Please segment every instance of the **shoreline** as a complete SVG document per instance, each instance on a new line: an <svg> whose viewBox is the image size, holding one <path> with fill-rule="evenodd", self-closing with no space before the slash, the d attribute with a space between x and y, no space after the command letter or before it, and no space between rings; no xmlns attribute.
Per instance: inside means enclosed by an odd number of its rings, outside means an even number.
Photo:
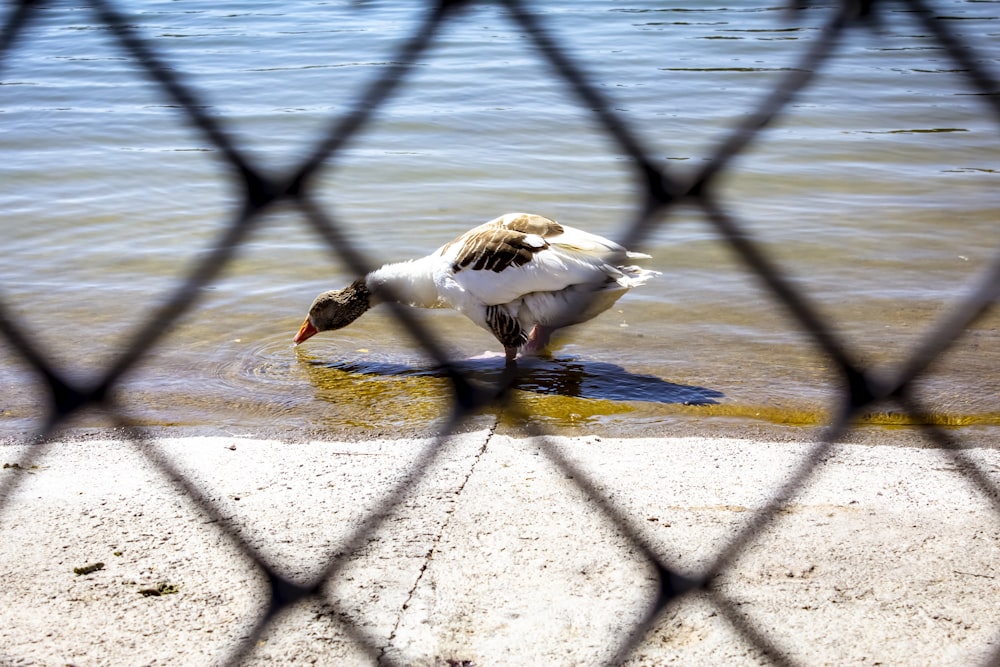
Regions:
<svg viewBox="0 0 1000 667"><path fill-rule="evenodd" d="M576 438L592 436L618 440L641 440L657 438L692 438L794 443L814 443L826 438L826 424L787 424L731 418L680 418L671 420L643 421L626 429L617 424L583 423L573 427L536 421L529 427L489 413L469 416L452 435L488 430L501 435L524 438L537 437ZM421 424L412 428L291 427L280 425L239 429L201 425L193 426L138 425L133 427L142 438L154 441L211 438L232 438L300 444L310 442L341 442L358 443L389 440L423 440L438 437L437 425ZM895 425L861 423L853 425L837 443L933 449L941 448L924 426L911 424ZM955 426L939 425L933 426L954 439L955 449L1000 448L1000 427L991 423ZM128 428L88 425L60 429L51 440L66 443L129 439ZM35 435L0 435L0 448L27 445Z"/></svg>
<svg viewBox="0 0 1000 667"><path fill-rule="evenodd" d="M37 465L3 469L4 493L11 475L19 475L13 495L2 497L0 555L5 585L0 596L8 621L0 632L0 661L87 664L218 664L251 629L267 602L264 575L247 554L253 551L291 581L309 582L335 557L341 565L320 599L304 601L281 616L258 641L245 664L375 664L379 655L398 664L592 664L607 661L656 594L654 574L635 546L638 538L680 573L701 571L744 529L813 444L713 437L666 438L548 437L546 442L480 429L450 437L426 472L378 526L358 532L389 490L406 478L417 451L431 439L290 442L213 436L156 440L155 451L170 462L171 471L159 471L145 449L111 439L52 443ZM627 665L681 663L756 664L766 660L728 621L730 611L746 617L787 659L807 663L964 664L984 660L994 639L1000 539L995 508L963 475L950 453L877 439L878 443L834 445L804 488L792 496L763 533L748 541L708 594L692 594L667 609L632 653ZM1000 483L1000 450L972 449L961 452L993 485ZM212 509L208 513L179 489L177 476L193 484ZM361 651L343 623L348 621L372 643L374 655ZM0 446L4 464L17 463L26 445ZM559 468L552 455L565 459L572 468ZM609 520L604 503L620 518Z"/></svg>

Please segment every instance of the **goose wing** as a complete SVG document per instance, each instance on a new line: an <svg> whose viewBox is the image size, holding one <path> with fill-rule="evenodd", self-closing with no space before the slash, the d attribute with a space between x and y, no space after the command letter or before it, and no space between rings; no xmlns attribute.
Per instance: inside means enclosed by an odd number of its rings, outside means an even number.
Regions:
<svg viewBox="0 0 1000 667"><path fill-rule="evenodd" d="M451 278L460 288L485 305L494 305L508 303L529 293L558 291L577 284L600 284L619 272L607 262L628 256L623 247L605 238L564 225L538 215L515 213L498 218L473 229L438 250L436 254L446 261L451 273Z"/></svg>

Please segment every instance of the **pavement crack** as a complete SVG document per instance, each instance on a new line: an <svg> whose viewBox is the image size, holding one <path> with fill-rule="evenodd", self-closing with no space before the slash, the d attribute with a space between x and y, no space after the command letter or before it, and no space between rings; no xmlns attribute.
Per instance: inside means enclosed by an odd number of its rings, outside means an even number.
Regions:
<svg viewBox="0 0 1000 667"><path fill-rule="evenodd" d="M440 523L418 573L400 609L386 643L379 652L378 665L381 667L388 659L385 652L393 645L404 614L409 607L431 562L434 558L440 543L446 533L465 488L486 451L500 423L499 415L486 434L467 471L454 493L454 498L452 506L446 513L444 520Z"/></svg>

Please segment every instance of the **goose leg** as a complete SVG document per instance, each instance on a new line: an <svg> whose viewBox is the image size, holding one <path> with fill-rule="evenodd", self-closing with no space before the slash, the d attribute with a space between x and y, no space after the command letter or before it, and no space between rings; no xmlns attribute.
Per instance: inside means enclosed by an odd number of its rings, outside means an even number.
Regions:
<svg viewBox="0 0 1000 667"><path fill-rule="evenodd" d="M504 347L507 366L514 365L518 349L525 344L527 337L519 322L502 306L495 305L486 307L486 323L491 331Z"/></svg>

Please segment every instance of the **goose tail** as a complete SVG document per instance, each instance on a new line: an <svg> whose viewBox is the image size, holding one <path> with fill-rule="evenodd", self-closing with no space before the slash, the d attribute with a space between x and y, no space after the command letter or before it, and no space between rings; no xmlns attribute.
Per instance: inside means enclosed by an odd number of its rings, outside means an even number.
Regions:
<svg viewBox="0 0 1000 667"><path fill-rule="evenodd" d="M624 287L631 288L642 285L656 277L662 275L659 271L652 270L633 265L615 267L620 271L622 275L617 282Z"/></svg>

